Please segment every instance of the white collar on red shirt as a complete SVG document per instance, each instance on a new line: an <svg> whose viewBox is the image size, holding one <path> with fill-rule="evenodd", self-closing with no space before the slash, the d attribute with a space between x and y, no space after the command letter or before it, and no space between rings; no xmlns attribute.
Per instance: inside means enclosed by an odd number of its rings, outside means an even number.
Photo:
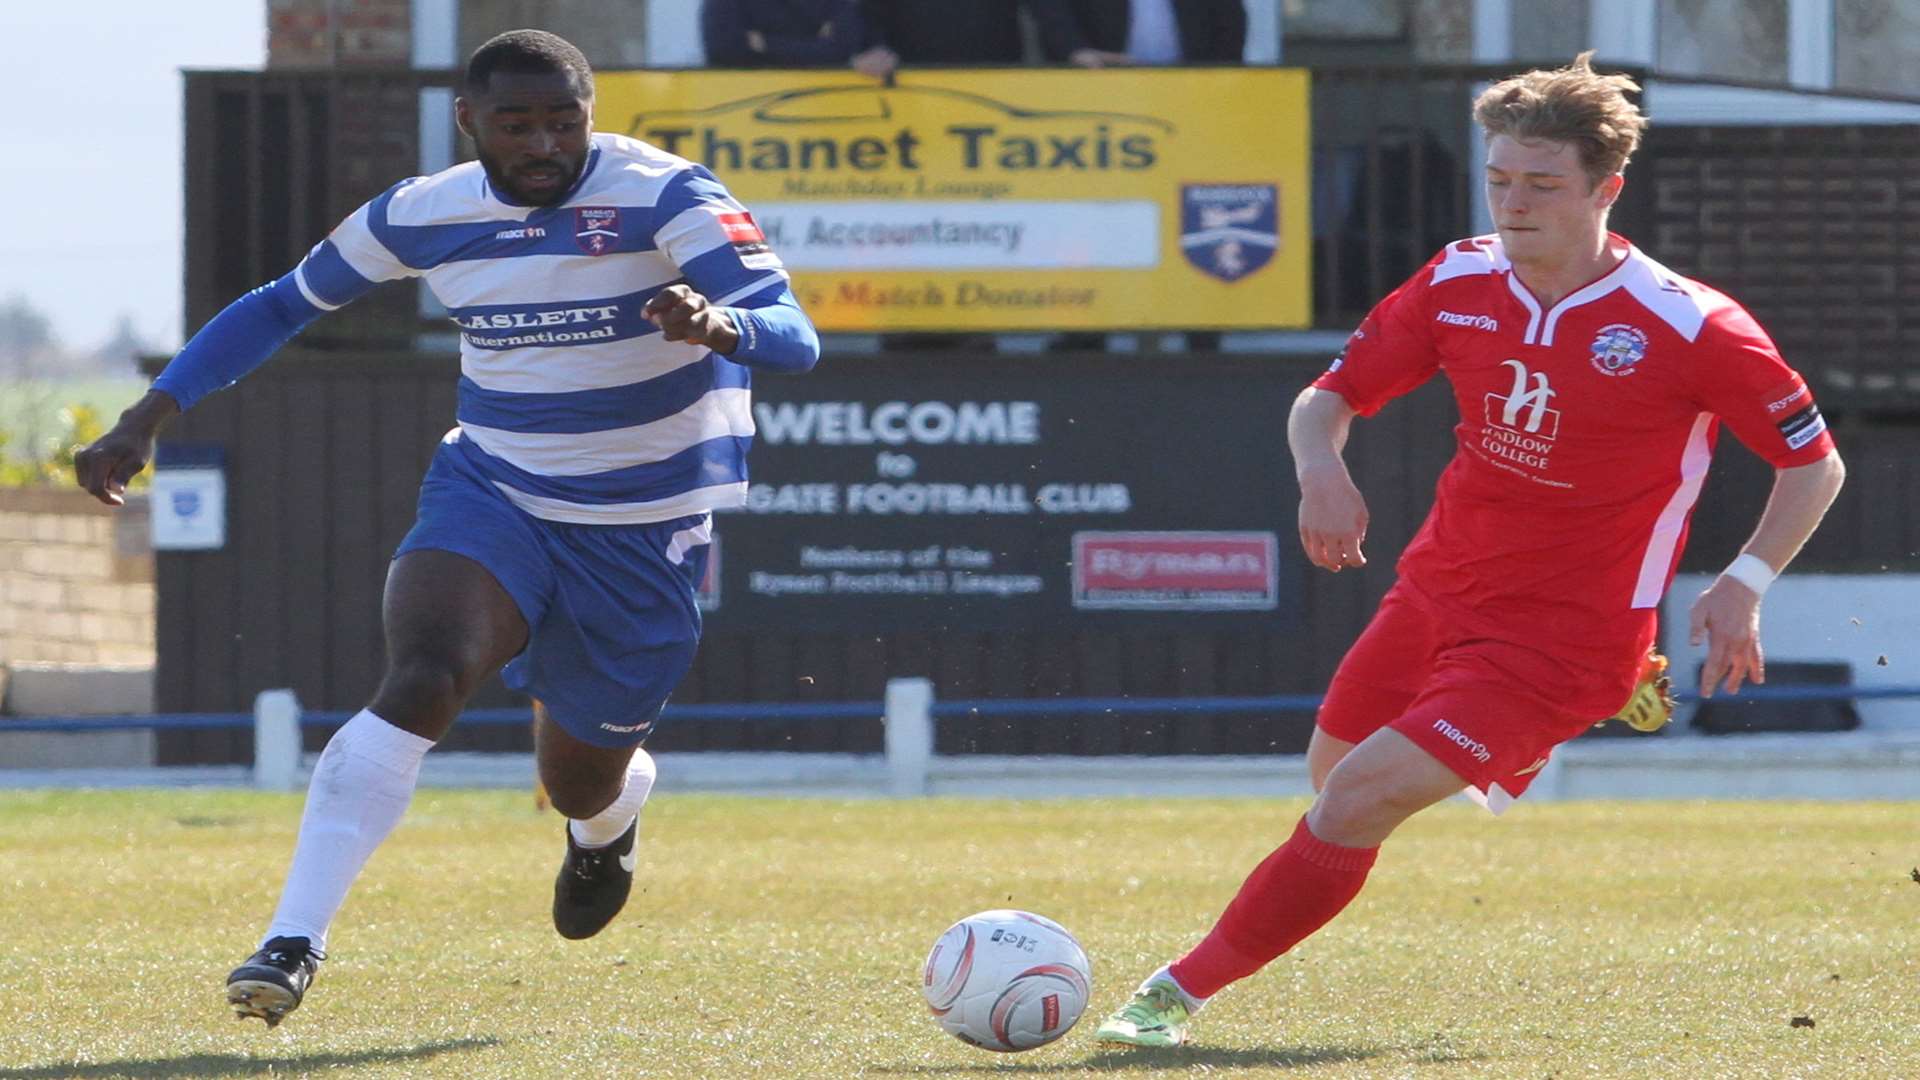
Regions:
<svg viewBox="0 0 1920 1080"><path fill-rule="evenodd" d="M1449 245L1443 259L1435 266L1430 283L1435 285L1456 277L1480 275L1505 275L1509 290L1530 314L1523 343L1551 346L1559 319L1568 311L1624 288L1643 306L1688 341L1696 339L1709 311L1708 299L1692 283L1657 262L1622 237L1609 233L1610 240L1626 246L1626 255L1616 267L1589 284L1574 291L1545 311L1513 271L1497 234L1474 237Z"/></svg>

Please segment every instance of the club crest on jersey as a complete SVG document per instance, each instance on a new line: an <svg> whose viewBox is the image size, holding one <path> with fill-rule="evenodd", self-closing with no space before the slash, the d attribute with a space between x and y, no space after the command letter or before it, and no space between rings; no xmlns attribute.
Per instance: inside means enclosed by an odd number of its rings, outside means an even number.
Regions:
<svg viewBox="0 0 1920 1080"><path fill-rule="evenodd" d="M1279 243L1278 186L1271 184L1183 184L1181 248L1189 263L1202 272L1226 282L1234 282L1268 265Z"/></svg>
<svg viewBox="0 0 1920 1080"><path fill-rule="evenodd" d="M1646 357L1648 336L1636 327L1626 324L1610 324L1600 329L1590 348L1591 361L1595 369L1608 376L1623 376L1632 374L1636 369L1636 365Z"/></svg>
<svg viewBox="0 0 1920 1080"><path fill-rule="evenodd" d="M589 255L602 255L613 249L619 238L619 209L609 207L577 207L574 212L576 241L582 251Z"/></svg>

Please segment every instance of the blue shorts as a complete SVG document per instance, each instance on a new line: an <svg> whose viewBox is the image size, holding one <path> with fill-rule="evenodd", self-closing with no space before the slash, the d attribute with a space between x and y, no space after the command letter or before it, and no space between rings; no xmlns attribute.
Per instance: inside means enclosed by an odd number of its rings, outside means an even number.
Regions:
<svg viewBox="0 0 1920 1080"><path fill-rule="evenodd" d="M395 558L416 550L442 550L465 556L484 566L512 596L529 627L529 643L501 672L506 686L537 698L568 733L585 742L606 747L632 747L645 740L666 700L691 667L702 628L694 593L710 553L710 514L637 525L587 525L547 521L522 512L468 462L456 443L442 443L423 482L416 523L398 547Z"/></svg>

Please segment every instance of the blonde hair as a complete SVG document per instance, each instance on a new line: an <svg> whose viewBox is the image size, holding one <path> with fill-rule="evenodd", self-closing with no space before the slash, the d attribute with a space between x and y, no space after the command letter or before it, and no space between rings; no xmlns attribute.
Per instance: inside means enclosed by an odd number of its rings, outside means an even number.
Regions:
<svg viewBox="0 0 1920 1080"><path fill-rule="evenodd" d="M1591 67L1592 50L1580 54L1570 66L1554 70L1534 70L1499 82L1475 99L1473 116L1489 140L1502 134L1520 141L1547 140L1575 145L1591 186L1622 170L1637 147L1648 120L1626 95L1641 89L1627 74L1599 74Z"/></svg>

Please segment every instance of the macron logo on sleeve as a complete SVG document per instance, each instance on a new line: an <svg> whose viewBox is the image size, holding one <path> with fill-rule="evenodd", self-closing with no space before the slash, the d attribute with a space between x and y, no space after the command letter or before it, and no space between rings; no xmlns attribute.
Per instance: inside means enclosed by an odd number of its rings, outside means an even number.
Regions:
<svg viewBox="0 0 1920 1080"><path fill-rule="evenodd" d="M1443 324L1496 332L1499 330L1499 322L1493 317L1482 314L1464 314L1441 310L1436 314L1436 321Z"/></svg>

